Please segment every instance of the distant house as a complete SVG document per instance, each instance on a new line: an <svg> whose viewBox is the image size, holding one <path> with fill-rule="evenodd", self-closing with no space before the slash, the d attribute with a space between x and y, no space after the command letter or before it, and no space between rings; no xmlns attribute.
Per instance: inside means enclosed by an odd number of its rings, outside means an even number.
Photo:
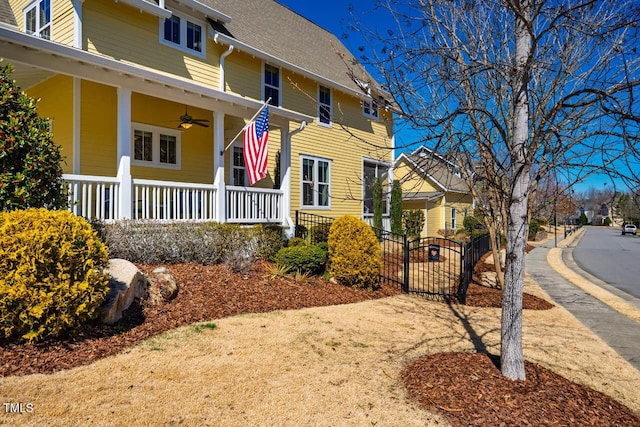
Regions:
<svg viewBox="0 0 640 427"><path fill-rule="evenodd" d="M336 217L345 213L367 218L365 174L380 175L392 166L393 119L373 80L335 36L273 0L132 0L106 1L0 0L0 57L16 69L12 77L30 97L39 98L38 113L49 118L54 141L62 147L64 180L69 190L72 211L89 218L114 219L214 220L221 222L282 224L290 229L296 210ZM253 186L248 185L241 131L267 100L269 104L269 142L267 176Z"/></svg>
<svg viewBox="0 0 640 427"><path fill-rule="evenodd" d="M439 230L456 230L463 227L464 218L472 213L475 204L471 193L465 181L461 177L460 171L457 165L443 158L425 147L421 147L410 153L401 153L394 162L394 178L400 180L403 191L403 209L422 209L425 214L425 223L422 235L428 237L441 237Z"/></svg>

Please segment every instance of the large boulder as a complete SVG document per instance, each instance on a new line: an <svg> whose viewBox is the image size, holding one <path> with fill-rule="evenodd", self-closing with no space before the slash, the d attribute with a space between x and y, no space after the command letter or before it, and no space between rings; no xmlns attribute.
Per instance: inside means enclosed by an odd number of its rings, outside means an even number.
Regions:
<svg viewBox="0 0 640 427"><path fill-rule="evenodd" d="M110 276L109 289L106 299L101 308L101 322L108 324L113 324L119 321L122 317L124 311L137 299L141 300L146 296L148 287L148 281L142 272L132 263L123 259L111 259L108 263L107 272Z"/></svg>
<svg viewBox="0 0 640 427"><path fill-rule="evenodd" d="M149 278L150 285L149 286L149 295L148 302L152 305L157 305L166 301L170 301L176 297L178 292L178 286L174 278L166 267L159 267L154 270Z"/></svg>

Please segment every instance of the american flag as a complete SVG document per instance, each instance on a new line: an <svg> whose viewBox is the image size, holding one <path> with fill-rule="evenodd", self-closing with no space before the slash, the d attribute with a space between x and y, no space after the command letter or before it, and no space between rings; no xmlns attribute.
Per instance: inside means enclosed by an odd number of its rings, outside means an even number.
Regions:
<svg viewBox="0 0 640 427"><path fill-rule="evenodd" d="M244 157L250 185L254 185L258 181L266 177L267 173L268 137L268 130L269 126L268 119L268 108L267 106L254 122L251 122L244 132Z"/></svg>

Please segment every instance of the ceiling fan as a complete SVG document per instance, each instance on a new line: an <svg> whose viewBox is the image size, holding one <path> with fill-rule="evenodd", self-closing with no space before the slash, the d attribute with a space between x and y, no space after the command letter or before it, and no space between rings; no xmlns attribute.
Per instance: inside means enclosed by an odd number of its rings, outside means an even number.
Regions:
<svg viewBox="0 0 640 427"><path fill-rule="evenodd" d="M188 114L188 108L189 107L185 106L185 114L180 117L180 124L176 127L184 129L189 129L193 124L204 127L209 127L208 122L210 121L206 119L200 119L194 118Z"/></svg>

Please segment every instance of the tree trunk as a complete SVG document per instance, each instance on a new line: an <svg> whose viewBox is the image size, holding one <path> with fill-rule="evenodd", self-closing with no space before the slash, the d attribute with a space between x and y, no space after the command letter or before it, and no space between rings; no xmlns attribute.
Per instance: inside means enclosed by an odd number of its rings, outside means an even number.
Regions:
<svg viewBox="0 0 640 427"><path fill-rule="evenodd" d="M524 282L525 258L525 250L527 238L528 198L531 164L529 153L529 129L528 125L529 115L528 94L530 78L528 70L532 45L531 36L527 29L531 6L530 1L524 0L521 4L521 14L516 15L515 29L516 59L513 87L514 104L513 141L509 148L512 170L512 178L511 193L508 202L506 242L505 288L503 293L501 335L501 370L503 375L513 380L525 380L525 374L522 341L522 305Z"/></svg>

